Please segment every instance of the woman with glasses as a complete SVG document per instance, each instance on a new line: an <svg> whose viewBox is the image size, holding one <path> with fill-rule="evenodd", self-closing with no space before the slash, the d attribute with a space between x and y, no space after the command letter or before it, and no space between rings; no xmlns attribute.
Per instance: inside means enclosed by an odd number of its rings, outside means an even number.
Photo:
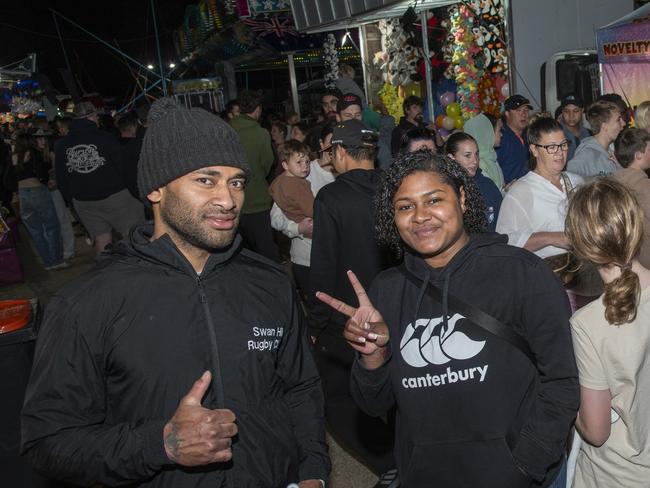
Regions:
<svg viewBox="0 0 650 488"><path fill-rule="evenodd" d="M576 266L568 252L571 247L564 230L564 226L569 196L572 190L585 181L581 176L564 171L569 144L559 123L551 117L540 117L528 126L528 138L531 152L530 171L511 186L503 199L496 227L497 233L508 234L509 244L527 249L545 260L550 267L560 275L570 267L575 270ZM581 284L577 287L574 280L569 284L569 275L565 273L560 278L567 286L571 307L575 310L591 299L582 297L592 297L599 294L602 283L595 272L588 273L586 266L580 273Z"/></svg>
<svg viewBox="0 0 650 488"><path fill-rule="evenodd" d="M564 171L569 144L559 123L551 118L539 118L528 127L529 146L532 156L530 164L532 170L514 183L504 197L497 222L496 231L509 236L509 244L527 249L542 258L546 258L564 253L570 248L564 229L564 223L569 192L584 181L581 177Z"/></svg>

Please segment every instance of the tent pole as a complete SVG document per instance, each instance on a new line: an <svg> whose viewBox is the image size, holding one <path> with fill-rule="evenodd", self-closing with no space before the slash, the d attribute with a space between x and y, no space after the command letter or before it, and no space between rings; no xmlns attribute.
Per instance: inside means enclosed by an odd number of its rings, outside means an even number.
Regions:
<svg viewBox="0 0 650 488"><path fill-rule="evenodd" d="M164 72L164 67L162 63L162 59L161 52L159 36L158 32L156 15L155 4L154 0L150 0L151 9L153 20L154 29L156 41L158 61L159 67L159 76L162 81L162 88L163 96L167 97L167 89Z"/></svg>
<svg viewBox="0 0 650 488"><path fill-rule="evenodd" d="M368 68L367 61L368 63L368 51L366 31L366 25L358 26L358 31L360 47L360 51L362 67L362 71L364 82L364 91L367 105L371 107L371 99L369 91L369 85L370 81L369 78L370 74Z"/></svg>
<svg viewBox="0 0 650 488"><path fill-rule="evenodd" d="M56 15L56 14L52 9L52 14L56 29L59 40L63 53L66 64L67 67L69 72L72 73L72 71L71 67L67 53L60 30Z"/></svg>
<svg viewBox="0 0 650 488"><path fill-rule="evenodd" d="M428 42L428 34L427 13L425 9L420 12L421 23L422 41L424 57L426 87L427 99L427 105L429 116L429 121L431 122L435 120L433 95L432 78L429 47Z"/></svg>
<svg viewBox="0 0 650 488"><path fill-rule="evenodd" d="M294 54L292 53L287 54L289 72L292 97L292 101L294 110L298 115L300 119L301 118L299 102L297 83L295 68L294 59Z"/></svg>

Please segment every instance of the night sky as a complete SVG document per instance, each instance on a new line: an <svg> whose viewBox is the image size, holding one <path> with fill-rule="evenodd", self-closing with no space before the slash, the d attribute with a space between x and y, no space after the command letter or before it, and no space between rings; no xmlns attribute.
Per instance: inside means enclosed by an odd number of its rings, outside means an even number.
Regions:
<svg viewBox="0 0 650 488"><path fill-rule="evenodd" d="M156 44L149 0L75 1L3 0L0 5L0 66L14 62L34 51L37 55L38 70L48 76L56 89L63 93L69 93L58 71L66 65L50 7L106 41L117 40L123 51L144 64L157 64ZM64 20L59 18L59 25L73 73L79 81L83 92L98 92L104 96L115 96L119 101L130 98L134 85L133 78L120 55L113 52ZM171 33L182 24L185 6L197 2L190 0L155 0L163 63L176 62ZM138 69L134 64L131 69Z"/></svg>

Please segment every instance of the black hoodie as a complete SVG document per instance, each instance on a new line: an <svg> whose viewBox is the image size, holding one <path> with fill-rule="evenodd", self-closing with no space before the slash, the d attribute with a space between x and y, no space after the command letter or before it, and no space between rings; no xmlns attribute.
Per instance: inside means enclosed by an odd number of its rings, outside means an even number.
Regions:
<svg viewBox="0 0 650 488"><path fill-rule="evenodd" d="M471 235L469 243L443 268L433 269L420 258L408 253L403 265L423 283L419 286L406 279L402 268L393 268L381 274L372 285L369 296L390 328L390 358L377 370L365 370L358 361L353 365L352 392L359 405L371 415L379 415L397 404L396 457L401 480L406 488L431 487L514 488L549 485L556 478L568 433L579 404L579 388L569 326L570 310L565 292L545 263L527 251L506 245L506 237L495 234ZM536 366L518 349L469 321L445 302L449 293L475 306L511 327L527 341L536 359ZM427 281L443 291L443 303L436 302L426 291ZM518 466L524 469L535 481L524 475Z"/></svg>
<svg viewBox="0 0 650 488"><path fill-rule="evenodd" d="M123 150L116 137L106 131L99 129L95 123L87 119L76 119L71 122L69 134L56 142L54 147L56 179L58 187L66 201L74 199L81 201L97 201L105 199L114 194L125 189L123 173Z"/></svg>
<svg viewBox="0 0 650 488"><path fill-rule="evenodd" d="M251 252L239 249L240 238L229 248L212 254L199 276L166 235L150 243L151 228L136 227L129 240L112 249L101 269L63 289L48 305L37 344L33 370L27 390L22 420L22 451L37 469L49 476L82 485L170 487L276 488L301 479L327 479L329 465L325 443L320 381L306 343L300 307L296 305L293 289L283 270ZM232 445L233 461L188 469L169 462L163 447L163 427L176 410L178 403L205 370L213 372L212 384L202 401L205 408L234 410L239 431Z"/></svg>

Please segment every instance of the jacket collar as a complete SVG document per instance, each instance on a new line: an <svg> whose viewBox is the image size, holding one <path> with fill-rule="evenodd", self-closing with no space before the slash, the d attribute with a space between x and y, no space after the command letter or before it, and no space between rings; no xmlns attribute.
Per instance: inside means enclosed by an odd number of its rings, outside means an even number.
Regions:
<svg viewBox="0 0 650 488"><path fill-rule="evenodd" d="M166 234L157 239L152 240L153 232L153 222L132 228L129 239L120 242L110 248L104 257L108 260L118 258L137 259L144 264L154 265L176 270L191 275L196 275L194 268L168 235ZM237 256L241 250L242 238L238 233L231 245L225 248L214 250L210 255L200 276L205 277L220 267L226 264Z"/></svg>

